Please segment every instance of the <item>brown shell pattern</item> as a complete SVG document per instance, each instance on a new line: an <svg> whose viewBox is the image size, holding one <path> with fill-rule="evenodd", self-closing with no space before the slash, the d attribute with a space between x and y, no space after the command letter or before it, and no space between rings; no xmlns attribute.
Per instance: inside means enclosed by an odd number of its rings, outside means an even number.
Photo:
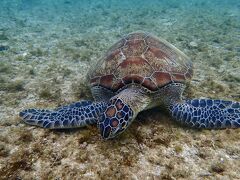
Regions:
<svg viewBox="0 0 240 180"><path fill-rule="evenodd" d="M182 52L166 41L152 36L146 33L136 32L137 33L132 33L123 38L111 47L107 52L104 57L100 59L95 68L89 75L91 86L101 86L116 91L128 84L133 83L139 84L152 91L155 91L169 83L175 82L179 82L183 83L186 79L190 79L193 73L192 69L193 69L190 59Z"/></svg>

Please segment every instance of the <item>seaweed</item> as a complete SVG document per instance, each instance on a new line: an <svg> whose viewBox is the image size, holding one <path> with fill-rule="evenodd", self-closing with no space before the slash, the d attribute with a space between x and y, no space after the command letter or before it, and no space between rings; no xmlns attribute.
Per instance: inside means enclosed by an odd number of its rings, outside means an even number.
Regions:
<svg viewBox="0 0 240 180"><path fill-rule="evenodd" d="M0 40L4 41L9 40L8 36L3 32L4 33L0 33Z"/></svg>
<svg viewBox="0 0 240 180"><path fill-rule="evenodd" d="M76 81L71 84L71 88L73 92L74 97L77 99L92 99L91 91L89 85L88 87L88 82L87 84L86 80L78 80Z"/></svg>
<svg viewBox="0 0 240 180"><path fill-rule="evenodd" d="M0 90L8 91L10 92L14 92L23 91L24 89L24 84L25 84L23 80L14 80L16 81L7 82L0 84Z"/></svg>
<svg viewBox="0 0 240 180"><path fill-rule="evenodd" d="M10 159L6 162L5 166L1 167L0 170L0 177L4 179L14 179L19 178L19 172L22 170L27 171L31 171L32 169L32 164L33 162L31 160L31 153L26 149L25 149L21 146L17 151L12 154Z"/></svg>
<svg viewBox="0 0 240 180"><path fill-rule="evenodd" d="M11 67L8 63L4 62L0 62L0 73L5 73L6 74L11 73Z"/></svg>
<svg viewBox="0 0 240 180"><path fill-rule="evenodd" d="M20 137L19 135L18 141L20 141L19 144L24 143L30 143L33 139L33 134L32 136L31 132L27 131L25 129L20 132L19 133Z"/></svg>
<svg viewBox="0 0 240 180"><path fill-rule="evenodd" d="M61 91L57 86L55 82L51 82L47 83L42 83L38 90L38 94L40 98L47 99L52 99L57 100L61 98Z"/></svg>
<svg viewBox="0 0 240 180"><path fill-rule="evenodd" d="M176 145L174 148L175 152L177 153L181 153L183 151L183 147L180 145Z"/></svg>
<svg viewBox="0 0 240 180"><path fill-rule="evenodd" d="M4 144L0 144L0 157L7 157L9 155L9 151Z"/></svg>
<svg viewBox="0 0 240 180"><path fill-rule="evenodd" d="M212 164L210 168L210 171L213 172L220 174L224 172L226 169L226 164L225 166L224 162L217 162L213 164Z"/></svg>
<svg viewBox="0 0 240 180"><path fill-rule="evenodd" d="M47 52L42 50L41 48L37 48L37 49L32 50L31 49L30 54L33 56L39 57L47 55Z"/></svg>

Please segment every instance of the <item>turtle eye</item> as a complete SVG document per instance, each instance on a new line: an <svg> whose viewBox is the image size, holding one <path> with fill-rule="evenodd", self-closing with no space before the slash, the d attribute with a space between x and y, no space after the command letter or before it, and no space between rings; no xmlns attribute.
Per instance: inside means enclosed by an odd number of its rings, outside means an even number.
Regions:
<svg viewBox="0 0 240 180"><path fill-rule="evenodd" d="M114 104L115 103L117 99L116 98L112 98L111 100L110 98L110 104Z"/></svg>

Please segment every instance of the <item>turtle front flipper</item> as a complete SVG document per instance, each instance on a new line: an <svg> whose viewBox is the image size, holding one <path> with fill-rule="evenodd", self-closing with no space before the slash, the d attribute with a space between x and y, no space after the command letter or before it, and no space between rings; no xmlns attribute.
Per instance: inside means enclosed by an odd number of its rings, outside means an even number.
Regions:
<svg viewBox="0 0 240 180"><path fill-rule="evenodd" d="M106 103L104 102L93 103L90 101L81 101L69 105L60 107L53 110L30 109L25 110L19 113L19 115L26 124L32 125L39 126L44 128L55 129L74 128L81 127L91 124L96 124L99 117L103 112L106 108Z"/></svg>
<svg viewBox="0 0 240 180"><path fill-rule="evenodd" d="M194 99L192 100L187 100L180 103L178 103L170 105L169 109L172 116L178 121L189 126L197 128L217 129L230 128L240 128L240 103L238 102L220 100L204 99Z"/></svg>

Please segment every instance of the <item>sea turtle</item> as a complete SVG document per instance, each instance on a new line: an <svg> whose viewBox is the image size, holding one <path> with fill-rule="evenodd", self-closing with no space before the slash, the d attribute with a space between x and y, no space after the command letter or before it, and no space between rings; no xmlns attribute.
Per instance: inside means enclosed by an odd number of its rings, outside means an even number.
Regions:
<svg viewBox="0 0 240 180"><path fill-rule="evenodd" d="M85 126L89 124L98 124L101 135L104 139L109 139L114 137L126 130L136 117L139 112L156 106L163 105L169 112L173 119L189 126L197 128L217 129L226 128L240 128L240 103L231 101L206 99L201 99L183 100L182 96L185 86L185 81L191 79L193 72L193 68L191 60L182 52L165 40L153 36L147 33L141 32L135 32L127 35L113 45L91 70L88 75L88 79L91 87L91 91L95 101L82 101L50 110L28 109L20 112L20 116L25 123L51 129L73 128Z"/></svg>

